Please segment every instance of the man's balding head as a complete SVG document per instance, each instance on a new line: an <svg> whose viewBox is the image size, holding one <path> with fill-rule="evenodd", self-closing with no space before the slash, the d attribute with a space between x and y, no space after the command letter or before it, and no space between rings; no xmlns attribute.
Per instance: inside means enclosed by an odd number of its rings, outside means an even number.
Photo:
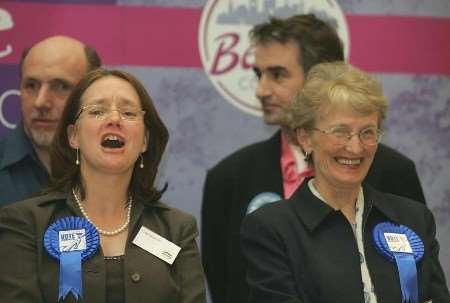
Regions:
<svg viewBox="0 0 450 303"><path fill-rule="evenodd" d="M65 36L52 36L37 43L23 53L21 64L21 102L24 127L33 144L37 148L45 149L49 147L68 97L76 84L87 72L100 66L100 59L95 51L78 40Z"/></svg>

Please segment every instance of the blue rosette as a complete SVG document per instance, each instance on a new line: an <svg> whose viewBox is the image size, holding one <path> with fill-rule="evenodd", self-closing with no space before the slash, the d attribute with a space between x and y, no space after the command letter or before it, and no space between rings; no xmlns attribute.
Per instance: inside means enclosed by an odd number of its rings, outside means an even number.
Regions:
<svg viewBox="0 0 450 303"><path fill-rule="evenodd" d="M246 211L246 216L264 205L268 204L282 200L281 196L276 193L272 192L263 192L258 194L250 201Z"/></svg>
<svg viewBox="0 0 450 303"><path fill-rule="evenodd" d="M94 225L85 219L80 217L65 217L58 220L48 227L44 235L44 246L49 255L58 260L60 264L59 285L59 291L58 300L64 300L70 292L76 300L82 297L82 274L81 265L83 261L93 256L98 249L100 241L98 232Z"/></svg>
<svg viewBox="0 0 450 303"><path fill-rule="evenodd" d="M424 254L424 246L422 240L414 231L403 225L396 225L390 222L383 222L376 225L373 231L373 235L374 245L378 253L391 262L396 264L398 270L402 295L402 302L418 303L418 295L417 272L416 263L420 261Z"/></svg>

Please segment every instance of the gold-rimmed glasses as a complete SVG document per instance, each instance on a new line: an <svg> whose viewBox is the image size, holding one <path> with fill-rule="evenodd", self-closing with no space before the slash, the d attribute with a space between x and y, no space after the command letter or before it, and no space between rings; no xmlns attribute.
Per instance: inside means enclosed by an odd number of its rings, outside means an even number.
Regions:
<svg viewBox="0 0 450 303"><path fill-rule="evenodd" d="M82 106L79 112L76 117L77 120L82 114L90 118L98 120L103 120L110 115L113 111L117 111L121 119L129 121L135 121L145 115L145 111L135 107L129 106L122 106L114 108L104 105L95 104L93 105Z"/></svg>
<svg viewBox="0 0 450 303"><path fill-rule="evenodd" d="M358 132L354 133L349 129L345 127L338 126L336 127L332 127L328 129L324 130L317 128L313 128L312 130L321 132L329 137L332 141L334 145L346 145L350 140L353 136L357 135L360 141L363 145L370 146L374 146L378 144L381 140L382 136L384 132L376 127L369 127L365 128Z"/></svg>

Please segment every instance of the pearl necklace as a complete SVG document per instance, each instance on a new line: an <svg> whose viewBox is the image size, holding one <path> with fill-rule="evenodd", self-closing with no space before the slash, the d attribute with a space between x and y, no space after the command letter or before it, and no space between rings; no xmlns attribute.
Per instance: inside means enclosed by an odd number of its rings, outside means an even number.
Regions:
<svg viewBox="0 0 450 303"><path fill-rule="evenodd" d="M89 222L94 226L101 235L108 236L114 236L121 233L122 232L127 228L130 222L132 205L133 201L132 197L130 196L129 198L127 210L127 217L125 223L121 226L116 229L111 231L107 231L99 228L99 227L95 225L89 217L80 200L76 193L74 188L73 187L72 192L76 202L79 207L82 214L86 219Z"/></svg>

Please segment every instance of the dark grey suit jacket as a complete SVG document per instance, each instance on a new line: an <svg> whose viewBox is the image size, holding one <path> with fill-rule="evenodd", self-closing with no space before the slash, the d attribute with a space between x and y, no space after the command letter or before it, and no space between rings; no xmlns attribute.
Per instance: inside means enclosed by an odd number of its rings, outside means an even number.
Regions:
<svg viewBox="0 0 450 303"><path fill-rule="evenodd" d="M201 214L202 220L202 259L213 303L244 303L247 297L248 289L245 279L246 263L242 255L239 242L239 231L249 203L256 195L262 192L273 192L283 197L283 184L280 164L281 148L280 131L268 140L250 145L230 155L208 171L204 186L202 210ZM414 163L409 159L396 151L380 143L366 181L380 191L392 193L424 202L425 200Z"/></svg>
<svg viewBox="0 0 450 303"><path fill-rule="evenodd" d="M203 272L198 249L195 240L198 233L195 220L192 216L171 208L159 202L134 201L124 259L124 285L126 302L197 303L206 302ZM0 303L16 302L29 303L58 302L59 263L48 255L43 245L43 236L48 226L60 218L70 216L82 216L71 195L56 193L38 197L12 204L0 209L0 261ZM105 303L106 286L105 281L106 269L101 248L93 257L83 262L82 268L83 290L83 300L78 302ZM132 243L141 226L144 226L182 248L172 266ZM65 302L76 302L71 295L67 295Z"/></svg>
<svg viewBox="0 0 450 303"><path fill-rule="evenodd" d="M350 224L340 211L336 211L314 196L305 181L290 199L264 206L245 217L241 229L242 250L248 262L247 277L250 289L249 302L256 303L340 303L365 302L362 283L360 259L355 236ZM423 205L402 197L379 192L367 185L364 189L363 235L365 258L378 301L384 303L397 303L402 301L399 278L396 265L377 253L374 245L372 231L377 224L386 221L407 226L411 229L422 239L425 249L424 257L417 264L419 302L424 302L432 299L434 303L439 302L450 302L450 297L443 272L438 259L439 246L435 238L435 224L431 212Z"/></svg>

